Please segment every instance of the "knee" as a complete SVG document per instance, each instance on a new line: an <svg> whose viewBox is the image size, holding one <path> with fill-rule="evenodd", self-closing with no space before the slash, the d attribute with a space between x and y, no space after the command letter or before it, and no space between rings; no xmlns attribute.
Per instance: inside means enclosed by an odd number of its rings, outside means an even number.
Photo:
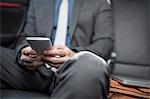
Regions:
<svg viewBox="0 0 150 99"><path fill-rule="evenodd" d="M83 79L87 82L91 82L96 85L97 83L101 86L101 90L106 96L109 90L109 80L110 76L107 64L106 63L103 59L90 53L86 53L88 54L84 54L80 57L79 57L78 61L82 63L84 63L79 66L77 66L79 71L78 72L82 78L85 78ZM85 75L82 75L83 74Z"/></svg>
<svg viewBox="0 0 150 99"><path fill-rule="evenodd" d="M78 72L84 72L88 75L93 75L94 79L95 77L97 78L104 77L102 78L107 77L108 79L109 75L109 74L106 62L101 58L97 56L96 55L89 52L90 53L85 53L80 56L77 60L77 63L81 64L76 66L76 67L78 70Z"/></svg>

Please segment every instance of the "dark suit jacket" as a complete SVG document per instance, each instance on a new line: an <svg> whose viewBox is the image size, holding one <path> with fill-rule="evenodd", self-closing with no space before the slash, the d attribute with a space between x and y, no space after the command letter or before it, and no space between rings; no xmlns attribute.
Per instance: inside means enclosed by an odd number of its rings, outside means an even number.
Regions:
<svg viewBox="0 0 150 99"><path fill-rule="evenodd" d="M78 52L79 51L90 51L104 58L104 59L108 59L109 56L113 46L113 32L112 19L112 15L110 6L107 2L107 0L74 0L74 5L73 12L71 20L71 25L69 33L70 33L71 39L71 49ZM53 32L54 12L54 1L56 0L31 0L31 2L28 13L25 27L20 39L17 49L19 51L22 47L27 45L27 43L25 40L25 36L41 36L50 37L51 33Z"/></svg>

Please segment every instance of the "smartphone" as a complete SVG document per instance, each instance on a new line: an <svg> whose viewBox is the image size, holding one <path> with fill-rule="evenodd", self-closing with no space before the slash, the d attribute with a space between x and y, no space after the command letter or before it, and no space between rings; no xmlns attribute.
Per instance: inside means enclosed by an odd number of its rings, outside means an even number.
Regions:
<svg viewBox="0 0 150 99"><path fill-rule="evenodd" d="M26 41L28 42L32 49L36 51L38 55L39 54L42 54L44 50L49 49L53 48L52 47L52 44L50 38L46 37L26 37Z"/></svg>

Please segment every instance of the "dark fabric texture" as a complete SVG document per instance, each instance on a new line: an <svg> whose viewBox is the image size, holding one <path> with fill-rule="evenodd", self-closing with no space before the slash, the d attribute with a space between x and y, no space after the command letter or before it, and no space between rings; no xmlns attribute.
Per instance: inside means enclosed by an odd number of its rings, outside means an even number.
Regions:
<svg viewBox="0 0 150 99"><path fill-rule="evenodd" d="M74 7L72 13L73 13L71 17L71 26L69 30L71 41L71 49L77 49L78 51L87 50L88 50L102 57L107 60L109 57L113 47L113 31L112 18L111 7L107 2L106 0L93 0L95 1L87 0L74 0ZM28 14L27 19L27 23L20 39L17 50L18 51L24 46L28 44L25 41L25 36L38 36L51 37L51 36L53 32L54 24L54 0L42 0L44 1L38 0L32 0L30 5Z"/></svg>
<svg viewBox="0 0 150 99"><path fill-rule="evenodd" d="M23 28L24 21L23 23L24 19L26 10L24 6L20 8L13 8L1 7L1 14L0 12L1 20L0 36L0 45L5 47L14 48L16 44L18 37L19 31L20 33L22 26Z"/></svg>
<svg viewBox="0 0 150 99"><path fill-rule="evenodd" d="M138 65L128 64L116 63L115 66L116 67L112 69L113 73L113 75L118 75L128 77L141 79L145 79L148 80L149 79L150 81L150 67L148 66Z"/></svg>
<svg viewBox="0 0 150 99"><path fill-rule="evenodd" d="M27 4L29 0L1 0L1 2L5 2L16 3L22 4L26 5Z"/></svg>
<svg viewBox="0 0 150 99"><path fill-rule="evenodd" d="M6 89L2 89L4 90L0 90L1 92L1 98L4 99L50 99L50 96L46 94L37 92L25 91L20 90Z"/></svg>
<svg viewBox="0 0 150 99"><path fill-rule="evenodd" d="M150 42L149 44L150 37L149 33L150 35L149 29L150 31L148 20L150 20L149 15L148 17L149 5L149 0L112 0L113 4L113 14L114 18L115 34L115 50L117 54L117 59L116 61L127 63L136 64L141 64L150 65Z"/></svg>
<svg viewBox="0 0 150 99"><path fill-rule="evenodd" d="M46 93L51 96L52 99L102 99L107 98L107 96L109 89L109 74L107 66L102 61L95 57L89 54L85 54L81 55L78 59L69 60L59 68L57 72L53 72L49 69L47 69L43 66L37 70L33 71L30 71L16 64L15 59L15 54L13 50L8 49L4 48L0 48L1 52L0 54L1 58L0 64L1 68L0 75L0 79L3 84L4 81L5 85L5 86L8 85L12 87L10 88L21 90L33 91ZM1 88L4 88L2 85ZM9 87L5 87L6 88L8 88Z"/></svg>
<svg viewBox="0 0 150 99"><path fill-rule="evenodd" d="M149 11L149 0L112 0L113 6L114 28L115 26L115 45L116 59L112 68L112 74L114 78L119 80L120 78L117 77L123 77L123 81L121 82L125 82L128 80L132 81L132 83L128 84L132 86L133 85L137 85L136 82L136 81L140 83L139 87L140 86L145 86L144 82L145 83L148 83L150 80L150 45L149 41L150 37L149 33L150 34L149 30L150 30L149 26L149 22L150 18L148 13Z"/></svg>
<svg viewBox="0 0 150 99"><path fill-rule="evenodd" d="M47 69L43 66L35 71L30 71L26 69L22 66L19 66L16 62L16 55L14 51L5 48L1 48L1 59L0 63L1 67L1 80L10 86L16 89L23 90L36 91L45 92L52 96L50 98L59 99L89 99L87 98L96 99L102 99L107 98L107 95L109 87L109 73L106 64L103 64L102 61L96 58L89 54L83 55L76 60L70 60L65 63L56 73L52 72L51 69ZM73 14L71 18L72 22L71 23L70 31L69 31L71 39L71 49L78 51L76 52L83 51L89 51L94 53L102 57L106 60L108 59L112 50L113 46L113 33L112 18L111 7L106 0L74 0ZM53 33L54 17L54 0L31 0L29 10L26 21L25 27L21 33L17 48L16 48L18 57L21 49L29 44L25 40L25 36L36 36L51 37L51 33Z"/></svg>
<svg viewBox="0 0 150 99"><path fill-rule="evenodd" d="M7 48L0 47L0 52L1 50L0 57L1 55L0 61L1 71L0 71L1 73L0 74L1 80L5 81L5 82L13 87L13 88L18 89L25 89L30 91L47 91L48 89L46 90L46 87L51 85L51 83L53 79L53 74L50 69L45 69L44 67L37 69L39 70L34 71L30 71L17 64L16 61L15 57L16 57L15 51ZM1 87L3 87L2 85Z"/></svg>
<svg viewBox="0 0 150 99"><path fill-rule="evenodd" d="M18 37L24 26L25 22L25 18L27 13L26 14L29 5L27 4L29 4L29 0L1 0L0 2L5 3L6 3L6 5L5 6L1 5L0 15L1 17L1 22L0 35L1 33L0 38L0 45L6 47L14 49L16 46L17 40L18 42ZM11 4L11 3L15 5L16 4L20 6L12 7L10 6L9 3ZM7 4L8 3L8 6Z"/></svg>

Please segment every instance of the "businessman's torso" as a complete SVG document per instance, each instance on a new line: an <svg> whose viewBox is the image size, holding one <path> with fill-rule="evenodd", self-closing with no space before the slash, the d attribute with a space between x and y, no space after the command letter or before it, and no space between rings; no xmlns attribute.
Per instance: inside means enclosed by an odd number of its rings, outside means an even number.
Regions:
<svg viewBox="0 0 150 99"><path fill-rule="evenodd" d="M69 31L72 44L70 45L75 46L86 46L90 44L91 43L92 35L94 35L95 30L94 32L96 18L99 11L100 4L100 0L74 0L74 3L72 12L71 19ZM54 9L55 4L54 0L34 0L34 2L32 5L32 10L34 22L34 25L36 29L36 33L31 35L45 36L49 37L53 32L54 24Z"/></svg>

